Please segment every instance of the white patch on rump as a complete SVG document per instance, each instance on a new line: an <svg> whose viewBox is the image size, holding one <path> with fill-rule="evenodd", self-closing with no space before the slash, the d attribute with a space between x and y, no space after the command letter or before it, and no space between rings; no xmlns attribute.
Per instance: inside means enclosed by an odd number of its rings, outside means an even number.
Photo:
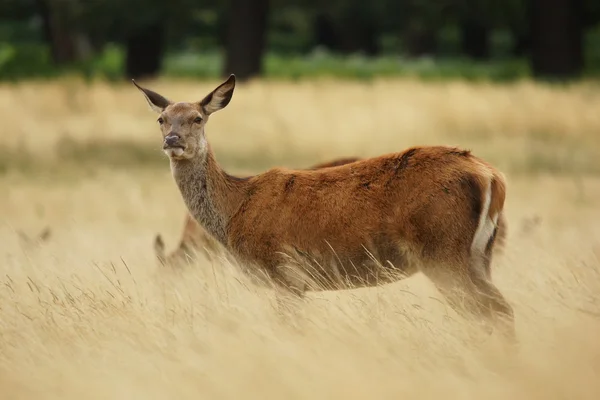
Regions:
<svg viewBox="0 0 600 400"><path fill-rule="evenodd" d="M495 229L498 216L496 215L492 218L488 218L488 214L491 202L491 182L486 189L483 205L477 229L475 232L471 248L471 255L474 257L479 257L484 256L485 248Z"/></svg>

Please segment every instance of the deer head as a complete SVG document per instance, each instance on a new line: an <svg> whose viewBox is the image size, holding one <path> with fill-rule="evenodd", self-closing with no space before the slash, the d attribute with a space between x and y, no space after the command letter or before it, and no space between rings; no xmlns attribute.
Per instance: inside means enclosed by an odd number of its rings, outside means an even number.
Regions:
<svg viewBox="0 0 600 400"><path fill-rule="evenodd" d="M232 98L235 86L235 75L231 74L228 79L198 102L180 102L174 103L154 91L141 87L132 79L133 84L142 92L151 108L160 115L156 121L159 123L163 138L163 150L171 159L183 160L205 155L208 150L204 129L211 114L227 106Z"/></svg>

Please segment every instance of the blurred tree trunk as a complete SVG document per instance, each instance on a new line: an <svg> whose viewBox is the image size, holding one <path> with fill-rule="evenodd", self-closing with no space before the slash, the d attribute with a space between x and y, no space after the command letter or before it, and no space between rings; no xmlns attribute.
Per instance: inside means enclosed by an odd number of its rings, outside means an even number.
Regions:
<svg viewBox="0 0 600 400"><path fill-rule="evenodd" d="M378 22L373 10L373 5L362 1L353 0L355 1L347 1L344 7L339 13L337 17L338 35L340 42L340 50L346 53L350 53L361 52L372 57L379 52L378 34L379 34Z"/></svg>
<svg viewBox="0 0 600 400"><path fill-rule="evenodd" d="M435 54L437 50L437 35L435 31L424 27L410 26L406 30L404 35L406 50L409 56L414 57L418 57Z"/></svg>
<svg viewBox="0 0 600 400"><path fill-rule="evenodd" d="M372 57L380 52L380 47L378 41L379 28L375 17L369 9L365 9L363 2L354 2L349 4L342 10L337 12L322 12L318 14L314 22L314 32L316 45L320 45L326 47L332 51L338 51L344 53L352 53L361 52Z"/></svg>
<svg viewBox="0 0 600 400"><path fill-rule="evenodd" d="M86 47L87 41L85 37L73 29L73 24L70 18L69 11L66 7L58 2L51 2L47 0L36 0L36 5L42 19L42 26L44 37L50 48L53 62L58 65L68 64L82 59L89 55L90 48Z"/></svg>
<svg viewBox="0 0 600 400"><path fill-rule="evenodd" d="M135 29L128 34L126 41L126 62L125 69L126 77L130 79L139 79L155 77L160 72L164 50L164 27L159 18L153 22L148 23Z"/></svg>
<svg viewBox="0 0 600 400"><path fill-rule="evenodd" d="M266 45L267 18L269 10L269 0L231 0L227 28L226 57L223 75L226 76L232 73L241 80L246 80L261 74L263 57Z"/></svg>
<svg viewBox="0 0 600 400"><path fill-rule="evenodd" d="M530 34L526 33L513 32L514 42L512 49L512 54L518 57L528 55L531 49L531 45Z"/></svg>
<svg viewBox="0 0 600 400"><path fill-rule="evenodd" d="M490 30L486 25L482 23L480 19L475 16L463 18L460 25L461 37L461 45L463 54L472 59L479 60L487 60L490 56Z"/></svg>
<svg viewBox="0 0 600 400"><path fill-rule="evenodd" d="M559 78L577 77L583 70L583 41L582 0L531 0L531 64L534 75L538 77Z"/></svg>
<svg viewBox="0 0 600 400"><path fill-rule="evenodd" d="M330 51L336 51L340 49L339 39L335 29L335 25L332 17L325 13L319 13L315 19L313 28L315 33L315 45L326 47Z"/></svg>
<svg viewBox="0 0 600 400"><path fill-rule="evenodd" d="M348 23L341 29L340 42L340 47L343 52L347 53L362 52L367 55L374 56L378 54L380 50L377 40L377 29L371 21L362 21L362 23Z"/></svg>
<svg viewBox="0 0 600 400"><path fill-rule="evenodd" d="M531 48L531 28L530 24L532 7L531 0L528 0L521 9L518 17L513 18L511 22L509 22L509 28L511 32L513 40L513 45L511 51L511 55L518 57L530 56Z"/></svg>

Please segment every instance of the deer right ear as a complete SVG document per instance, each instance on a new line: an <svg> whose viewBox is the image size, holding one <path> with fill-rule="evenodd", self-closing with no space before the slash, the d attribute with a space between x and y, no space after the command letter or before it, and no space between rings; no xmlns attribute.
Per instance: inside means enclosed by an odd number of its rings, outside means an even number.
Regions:
<svg viewBox="0 0 600 400"><path fill-rule="evenodd" d="M143 93L148 103L153 110L158 113L162 112L167 106L171 104L169 100L157 93L148 89L143 88L136 83L134 79L132 79L132 83Z"/></svg>

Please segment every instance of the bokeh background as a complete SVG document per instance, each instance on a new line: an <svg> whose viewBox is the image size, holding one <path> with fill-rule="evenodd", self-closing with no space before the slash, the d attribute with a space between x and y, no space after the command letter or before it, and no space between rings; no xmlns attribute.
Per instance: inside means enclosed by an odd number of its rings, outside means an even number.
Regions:
<svg viewBox="0 0 600 400"><path fill-rule="evenodd" d="M600 2L593 0L333 0L329 2L281 0L168 1L142 0L1 0L0 13L0 394L15 399L127 398L344 399L415 397L429 399L596 399L600 397L600 58ZM232 72L239 80L229 106L211 117L206 131L218 161L229 174L256 174L276 166L304 168L341 157L369 157L417 145L440 144L467 147L506 174L508 234L505 250L493 260L493 279L515 309L519 351L506 351L501 342L466 323L449 308L430 282L420 275L384 287L340 292L310 293L300 310L285 320L278 318L273 293L254 286L230 263L202 257L177 268L160 265L152 247L158 232L171 252L183 237L186 210L170 172L156 120L131 78L173 100L199 101Z"/></svg>
<svg viewBox="0 0 600 400"><path fill-rule="evenodd" d="M85 1L81 0L4 0L0 6L0 42L0 75L4 80L43 76L48 77L77 72L89 79L101 78L114 80L158 76L212 78L234 71L242 79L258 76L294 78L321 76L349 77L366 79L376 76L417 76L423 78L452 78L510 80L532 76L553 78L597 75L600 71L600 4L594 0L506 0L400 0L347 1L243 0L214 1L176 0Z"/></svg>

